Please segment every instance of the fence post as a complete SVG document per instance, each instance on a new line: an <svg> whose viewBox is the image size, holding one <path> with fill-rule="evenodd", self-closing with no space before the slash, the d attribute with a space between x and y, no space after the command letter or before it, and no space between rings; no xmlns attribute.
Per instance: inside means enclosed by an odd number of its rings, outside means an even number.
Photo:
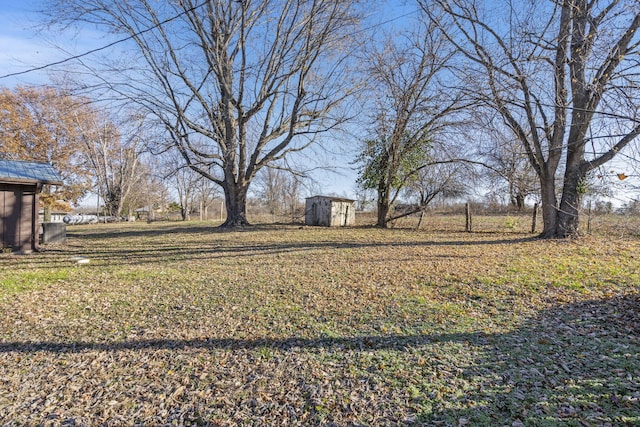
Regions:
<svg viewBox="0 0 640 427"><path fill-rule="evenodd" d="M538 203L535 203L534 205L532 219L532 223L531 232L532 234L535 233L537 220L538 206L539 206Z"/></svg>
<svg viewBox="0 0 640 427"><path fill-rule="evenodd" d="M588 204L588 214L587 229L587 233L590 234L591 234L591 230L592 208L592 201L589 201Z"/></svg>
<svg viewBox="0 0 640 427"><path fill-rule="evenodd" d="M465 206L466 225L465 229L467 233L472 231L472 217L471 213L470 202L467 202Z"/></svg>

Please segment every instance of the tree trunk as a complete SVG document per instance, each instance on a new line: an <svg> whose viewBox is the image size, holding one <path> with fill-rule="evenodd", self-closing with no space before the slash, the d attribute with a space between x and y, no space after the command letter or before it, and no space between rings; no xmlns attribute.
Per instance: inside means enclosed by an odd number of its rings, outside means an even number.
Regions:
<svg viewBox="0 0 640 427"><path fill-rule="evenodd" d="M555 191L555 184L553 175L547 178L543 177L540 178L541 188L542 209L543 223L543 230L539 237L543 238L553 238L557 237L557 228L558 218L557 201Z"/></svg>
<svg viewBox="0 0 640 427"><path fill-rule="evenodd" d="M582 187L586 176L585 170L579 162L568 160L568 165L565 175L561 202L558 208L555 192L555 184L553 179L541 179L542 208L544 227L540 237L545 238L565 238L575 236L579 233L579 211L583 189Z"/></svg>
<svg viewBox="0 0 640 427"><path fill-rule="evenodd" d="M565 175L562 197L559 211L556 237L567 238L579 235L579 209L581 205L581 199L585 189L583 188L586 177L586 173L577 160L568 159L568 166Z"/></svg>
<svg viewBox="0 0 640 427"><path fill-rule="evenodd" d="M522 212L525 206L525 197L522 193L518 192L515 197L516 205L515 205L518 212Z"/></svg>
<svg viewBox="0 0 640 427"><path fill-rule="evenodd" d="M219 227L224 228L242 228L250 225L247 219L246 210L247 192L249 183L245 181L244 185L239 185L234 182L232 183L225 182L224 190L226 206L226 221Z"/></svg>
<svg viewBox="0 0 640 427"><path fill-rule="evenodd" d="M182 221L190 221L190 207L187 205L185 205L181 210L181 215Z"/></svg>
<svg viewBox="0 0 640 427"><path fill-rule="evenodd" d="M558 213L558 222L556 234L556 237L565 238L579 235L579 217L578 206L580 202L580 197L574 194L568 195L565 193L562 198L562 202L560 206L560 210Z"/></svg>
<svg viewBox="0 0 640 427"><path fill-rule="evenodd" d="M380 188L380 186L378 190L377 213L377 221L376 226L382 228L388 228L388 216L390 208L389 193L386 188Z"/></svg>

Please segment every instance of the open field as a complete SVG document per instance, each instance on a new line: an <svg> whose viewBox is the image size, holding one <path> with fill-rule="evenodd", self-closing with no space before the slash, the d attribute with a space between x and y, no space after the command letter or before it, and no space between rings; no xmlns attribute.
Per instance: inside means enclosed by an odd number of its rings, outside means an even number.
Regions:
<svg viewBox="0 0 640 427"><path fill-rule="evenodd" d="M640 240L628 236L586 237L572 241L540 241L517 229L500 232L414 231L407 229L381 230L369 228L333 229L271 225L240 232L219 232L209 222L69 226L67 243L38 254L24 256L0 255L0 425L90 426L97 425L311 425L558 426L640 426ZM78 264L76 256L89 258L89 264Z"/></svg>

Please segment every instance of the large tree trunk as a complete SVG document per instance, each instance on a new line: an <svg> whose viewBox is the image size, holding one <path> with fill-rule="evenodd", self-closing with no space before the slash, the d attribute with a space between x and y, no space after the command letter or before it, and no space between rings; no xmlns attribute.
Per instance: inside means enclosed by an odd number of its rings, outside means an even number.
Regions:
<svg viewBox="0 0 640 427"><path fill-rule="evenodd" d="M245 182L244 185L239 185L234 182L230 183L226 182L224 188L226 207L226 211L227 217L224 223L219 227L224 228L239 228L249 226L250 224L247 219L246 211L247 193L249 182Z"/></svg>
<svg viewBox="0 0 640 427"><path fill-rule="evenodd" d="M568 166L565 174L561 201L558 208L555 192L555 183L553 179L541 179L542 207L543 213L544 229L540 236L543 238L565 238L575 236L579 234L579 210L581 203L581 198L584 191L583 187L586 176L586 170L582 163L578 159L568 159Z"/></svg>
<svg viewBox="0 0 640 427"><path fill-rule="evenodd" d="M517 211L520 212L524 209L525 205L525 195L519 192L518 192L515 197Z"/></svg>
<svg viewBox="0 0 640 427"><path fill-rule="evenodd" d="M556 237L563 238L575 236L579 235L579 212L578 210L580 202L580 196L573 190L570 195L566 193L567 189L565 187L565 191L563 194L562 200L558 214L558 222L557 226Z"/></svg>
<svg viewBox="0 0 640 427"><path fill-rule="evenodd" d="M558 222L556 234L560 238L572 237L579 234L579 211L581 204L581 199L585 190L586 170L581 161L583 155L581 152L573 153L570 151L568 155L567 166L565 173L562 197L558 214Z"/></svg>
<svg viewBox="0 0 640 427"><path fill-rule="evenodd" d="M384 184L380 184L378 189L377 212L377 221L376 226L382 228L388 228L388 216L390 208L389 191Z"/></svg>
<svg viewBox="0 0 640 427"><path fill-rule="evenodd" d="M541 189L542 207L543 221L544 227L540 237L545 238L552 238L557 237L557 227L558 219L557 200L555 192L555 184L553 176L546 178L544 176L540 178Z"/></svg>

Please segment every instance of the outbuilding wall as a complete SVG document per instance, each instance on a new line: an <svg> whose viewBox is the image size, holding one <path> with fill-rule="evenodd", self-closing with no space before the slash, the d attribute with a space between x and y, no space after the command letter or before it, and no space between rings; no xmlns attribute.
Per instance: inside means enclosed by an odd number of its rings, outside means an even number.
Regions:
<svg viewBox="0 0 640 427"><path fill-rule="evenodd" d="M353 201L347 199L343 199L325 196L315 196L306 199L305 216L305 224L316 226L351 226L355 225L355 206Z"/></svg>
<svg viewBox="0 0 640 427"><path fill-rule="evenodd" d="M332 201L331 216L331 226L351 226L355 225L355 210L353 202L343 201Z"/></svg>
<svg viewBox="0 0 640 427"><path fill-rule="evenodd" d="M27 252L35 249L37 225L37 210L36 185L4 184L0 184L0 225L2 249L9 249L13 252Z"/></svg>

